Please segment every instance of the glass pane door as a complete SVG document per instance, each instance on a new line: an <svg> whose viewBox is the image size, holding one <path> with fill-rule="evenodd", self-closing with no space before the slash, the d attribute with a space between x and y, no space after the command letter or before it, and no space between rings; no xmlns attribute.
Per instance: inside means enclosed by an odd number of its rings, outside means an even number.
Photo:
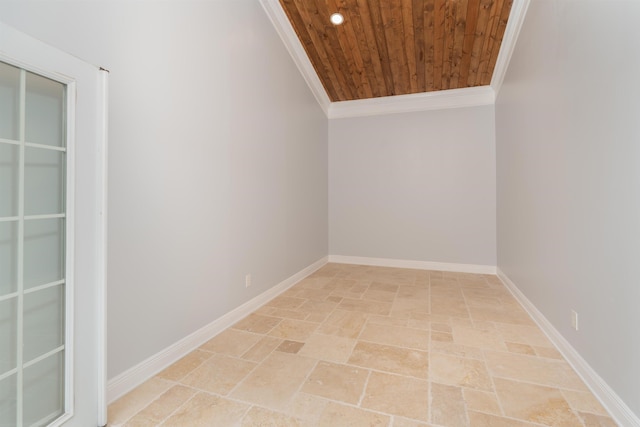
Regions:
<svg viewBox="0 0 640 427"><path fill-rule="evenodd" d="M66 214L66 85L5 63L0 62L0 426L42 426L50 423L65 413L65 376L67 356L66 319L67 315L66 262L67 219Z"/></svg>

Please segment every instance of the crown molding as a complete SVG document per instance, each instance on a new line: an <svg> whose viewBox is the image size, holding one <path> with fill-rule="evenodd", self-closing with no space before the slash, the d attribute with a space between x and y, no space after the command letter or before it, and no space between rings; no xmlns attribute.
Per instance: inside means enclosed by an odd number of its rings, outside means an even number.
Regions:
<svg viewBox="0 0 640 427"><path fill-rule="evenodd" d="M478 87L446 90L414 94L348 101L331 102L293 27L278 0L259 0L262 6L323 111L329 119L444 109L494 104L498 92L504 79L530 0L514 0L490 85Z"/></svg>
<svg viewBox="0 0 640 427"><path fill-rule="evenodd" d="M322 109L327 115L331 102L319 78L291 24L286 14L277 0L260 0L260 3L268 16L292 58Z"/></svg>
<svg viewBox="0 0 640 427"><path fill-rule="evenodd" d="M501 45L501 46L490 84L497 96L501 87L519 35L524 22L525 16L531 0L514 0Z"/></svg>
<svg viewBox="0 0 640 427"><path fill-rule="evenodd" d="M328 114L329 119L387 114L467 107L493 104L495 100L494 90L489 86L481 86L470 88L454 89L413 94L392 96L350 101L332 102L329 107Z"/></svg>

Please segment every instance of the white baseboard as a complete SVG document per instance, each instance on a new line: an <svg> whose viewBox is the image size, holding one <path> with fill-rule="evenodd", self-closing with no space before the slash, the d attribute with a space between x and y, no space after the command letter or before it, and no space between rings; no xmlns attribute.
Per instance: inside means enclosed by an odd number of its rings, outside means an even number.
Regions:
<svg viewBox="0 0 640 427"><path fill-rule="evenodd" d="M329 262L336 263L388 267L404 268L426 270L472 273L481 274L496 274L496 267L489 265L461 264L423 261L375 258L337 255L328 255Z"/></svg>
<svg viewBox="0 0 640 427"><path fill-rule="evenodd" d="M497 267L497 274L500 279L511 292L565 358L619 425L625 427L640 427L640 420L623 401L570 344L533 304L501 270Z"/></svg>
<svg viewBox="0 0 640 427"><path fill-rule="evenodd" d="M328 262L326 256L285 280L198 330L179 341L108 381L107 388L107 395L108 403L111 403L186 355L251 313L272 299L288 289L323 266Z"/></svg>

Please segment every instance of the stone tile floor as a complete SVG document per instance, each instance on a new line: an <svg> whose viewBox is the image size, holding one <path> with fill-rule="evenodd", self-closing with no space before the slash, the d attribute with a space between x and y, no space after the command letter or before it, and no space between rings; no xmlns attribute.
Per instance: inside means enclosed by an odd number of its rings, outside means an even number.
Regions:
<svg viewBox="0 0 640 427"><path fill-rule="evenodd" d="M336 264L328 264L270 302L109 406L109 426L382 426L405 427L432 426L570 426L591 427L616 425L589 390L496 276Z"/></svg>

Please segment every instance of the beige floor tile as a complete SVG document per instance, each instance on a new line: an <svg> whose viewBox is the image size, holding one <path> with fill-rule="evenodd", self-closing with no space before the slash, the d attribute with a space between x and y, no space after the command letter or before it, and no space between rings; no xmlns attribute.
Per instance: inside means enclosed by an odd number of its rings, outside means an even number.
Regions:
<svg viewBox="0 0 640 427"><path fill-rule="evenodd" d="M260 314L267 315L272 317L285 318L299 320L304 320L310 314L305 312L298 310L269 307L264 307L260 310Z"/></svg>
<svg viewBox="0 0 640 427"><path fill-rule="evenodd" d="M562 394L573 409L579 412L583 412L601 415L608 415L606 411L592 393L569 390L561 390Z"/></svg>
<svg viewBox="0 0 640 427"><path fill-rule="evenodd" d="M175 381L179 381L199 366L208 359L213 356L211 353L200 350L194 350L186 356L181 359L159 373L157 376L164 379Z"/></svg>
<svg viewBox="0 0 640 427"><path fill-rule="evenodd" d="M506 351L507 348L500 334L496 331L489 331L473 328L454 326L452 329L453 339L455 343L472 347L502 351Z"/></svg>
<svg viewBox="0 0 640 427"><path fill-rule="evenodd" d="M326 399L316 396L300 392L295 394L293 398L288 402L284 409L285 412L306 422L312 425L316 425L321 415L328 403Z"/></svg>
<svg viewBox="0 0 640 427"><path fill-rule="evenodd" d="M276 410L282 409L302 384L317 362L313 359L287 353L273 352L231 393L231 397Z"/></svg>
<svg viewBox="0 0 640 427"><path fill-rule="evenodd" d="M467 427L468 423L465 404L462 391L460 387L446 385L433 382L431 384L431 402L430 411L432 423L449 427Z"/></svg>
<svg viewBox="0 0 640 427"><path fill-rule="evenodd" d="M242 420L241 427L301 427L305 425L304 421L284 414L253 406Z"/></svg>
<svg viewBox="0 0 640 427"><path fill-rule="evenodd" d="M266 336L260 339L257 343L243 354L242 357L244 359L255 362L261 362L284 341L282 339Z"/></svg>
<svg viewBox="0 0 640 427"><path fill-rule="evenodd" d="M572 427L580 425L580 421L558 389L496 378L494 381L498 398L504 411L507 416L527 421L555 427Z"/></svg>
<svg viewBox="0 0 640 427"><path fill-rule="evenodd" d="M295 354L299 352L300 350L305 344L304 342L285 340L276 348L276 351L284 352L289 353Z"/></svg>
<svg viewBox="0 0 640 427"><path fill-rule="evenodd" d="M511 342L505 342L508 351L514 353L524 354L529 355L536 355L534 348L526 344L513 343Z"/></svg>
<svg viewBox="0 0 640 427"><path fill-rule="evenodd" d="M442 296L432 293L431 298L431 313L436 314L453 316L463 318L469 318L469 312L467 306L463 297L454 297Z"/></svg>
<svg viewBox="0 0 640 427"><path fill-rule="evenodd" d="M302 298L282 296L279 296L265 304L269 307L284 309L296 309L306 302L306 299Z"/></svg>
<svg viewBox="0 0 640 427"><path fill-rule="evenodd" d="M498 415L502 415L495 393L465 388L463 393L466 404L467 410L472 411L470 410L481 412Z"/></svg>
<svg viewBox="0 0 640 427"><path fill-rule="evenodd" d="M395 294L401 286L394 284L390 283L386 283L377 281L373 281L369 286L369 290L387 292Z"/></svg>
<svg viewBox="0 0 640 427"><path fill-rule="evenodd" d="M338 307L342 310L354 311L368 314L381 315L388 315L391 310L391 303L387 302L366 300L361 300L348 298L344 298L341 302Z"/></svg>
<svg viewBox="0 0 640 427"><path fill-rule="evenodd" d="M358 403L369 374L368 370L351 366L344 365L321 361L317 365L308 378L301 390L306 393L315 395L352 404Z"/></svg>
<svg viewBox="0 0 640 427"><path fill-rule="evenodd" d="M607 416L598 415L587 413L578 413L582 419L584 423L585 427L616 427L618 426L613 419Z"/></svg>
<svg viewBox="0 0 640 427"><path fill-rule="evenodd" d="M306 340L305 344L299 352L300 355L322 360L343 363L348 360L356 343L355 339L341 337L332 335L313 334Z"/></svg>
<svg viewBox="0 0 640 427"><path fill-rule="evenodd" d="M453 334L449 333L434 331L432 331L430 335L430 340L445 343L453 343L454 341Z"/></svg>
<svg viewBox="0 0 640 427"><path fill-rule="evenodd" d="M360 427L388 427L390 422L390 417L361 409L353 407L337 404L339 403L330 402L322 414L317 427L335 427L339 426Z"/></svg>
<svg viewBox="0 0 640 427"><path fill-rule="evenodd" d="M392 305L391 312L390 316L393 317L410 319L411 318L415 318L414 316L417 314L425 315L430 313L430 309L429 302L423 300L401 299L396 299Z"/></svg>
<svg viewBox="0 0 640 427"><path fill-rule="evenodd" d="M243 354L257 343L261 338L261 336L243 331L232 329L227 329L201 346L200 349L221 354L224 354L232 356L239 356Z"/></svg>
<svg viewBox="0 0 640 427"><path fill-rule="evenodd" d="M364 300L368 300L386 302L393 302L396 297L396 292L389 292L369 289L363 293L362 298Z"/></svg>
<svg viewBox="0 0 640 427"><path fill-rule="evenodd" d="M374 324L385 325L400 326L407 327L411 319L377 315L369 315L367 319L367 324Z"/></svg>
<svg viewBox="0 0 640 427"><path fill-rule="evenodd" d="M235 386L239 382L249 374L257 365L256 363L234 358L224 355L217 354L208 360L181 381L182 384L205 391L222 395L229 393Z"/></svg>
<svg viewBox="0 0 640 427"><path fill-rule="evenodd" d="M544 347L533 347L536 355L540 357L555 359L562 360L563 358L560 352L554 348Z"/></svg>
<svg viewBox="0 0 640 427"><path fill-rule="evenodd" d="M304 341L318 328L318 324L311 322L302 321L290 319L285 319L275 327L268 335L271 336L288 340Z"/></svg>
<svg viewBox="0 0 640 427"><path fill-rule="evenodd" d="M429 332L425 330L415 329L397 326L383 325L369 323L362 332L359 338L361 340L390 345L402 347L411 348L428 351L429 343Z"/></svg>
<svg viewBox="0 0 640 427"><path fill-rule="evenodd" d="M121 425L138 412L144 408L172 386L171 382L157 377L153 377L133 390L117 400L108 407L108 419L110 425Z"/></svg>
<svg viewBox="0 0 640 427"><path fill-rule="evenodd" d="M393 418L392 427L429 427L433 425L431 424L423 423L418 421L407 419L402 417L394 416Z"/></svg>
<svg viewBox="0 0 640 427"><path fill-rule="evenodd" d="M441 354L432 352L430 359L430 374L433 381L449 385L453 385L483 390L492 391L493 387L485 364L479 360L464 358L445 354Z"/></svg>
<svg viewBox="0 0 640 427"><path fill-rule="evenodd" d="M169 416L174 411L192 397L196 392L195 390L179 385L175 385L156 399L149 405L140 412L139 412L137 416L153 421L157 424Z"/></svg>
<svg viewBox="0 0 640 427"><path fill-rule="evenodd" d="M141 414L137 414L123 425L123 427L154 427L158 426L158 421L147 417ZM108 424L111 426L116 426L113 424Z"/></svg>
<svg viewBox="0 0 640 427"><path fill-rule="evenodd" d="M406 285L402 285L399 289L397 294L397 298L403 299L407 299L416 300L414 299L423 300L428 300L429 296L429 289L426 287L412 286Z"/></svg>
<svg viewBox="0 0 640 427"><path fill-rule="evenodd" d="M234 329L244 330L250 332L261 334L265 334L272 330L276 325L282 321L282 319L275 317L266 316L257 314L251 314L233 326Z"/></svg>
<svg viewBox="0 0 640 427"><path fill-rule="evenodd" d="M364 367L393 373L427 379L429 370L428 356L428 352L385 345L359 341L356 345L350 358L347 363Z"/></svg>
<svg viewBox="0 0 640 427"><path fill-rule="evenodd" d="M533 346L552 348L553 346L548 339L540 329L533 325L521 325L506 323L495 323L496 328L501 334L504 340L510 342L526 344Z"/></svg>
<svg viewBox="0 0 640 427"><path fill-rule="evenodd" d="M324 322L318 329L319 333L349 338L357 338L366 322L367 317L364 313L340 310L335 310Z"/></svg>
<svg viewBox="0 0 640 427"><path fill-rule="evenodd" d="M368 382L364 397L361 405L362 407L386 413L423 421L428 421L429 412L429 384L427 381L388 374L376 372L372 372Z"/></svg>
<svg viewBox="0 0 640 427"><path fill-rule="evenodd" d="M306 298L304 299L323 301L327 299L331 294L331 290L323 289L301 289L294 295L298 298ZM300 308L303 309L304 306Z"/></svg>
<svg viewBox="0 0 640 427"><path fill-rule="evenodd" d="M308 300L298 309L301 311L310 314L327 314L332 312L339 304L331 301L321 300Z"/></svg>
<svg viewBox="0 0 640 427"><path fill-rule="evenodd" d="M572 369L568 363L562 360L547 359L524 355L519 354L487 351L485 354L487 365L490 371L494 376L543 385L573 390L583 391L587 391L586 386Z"/></svg>
<svg viewBox="0 0 640 427"><path fill-rule="evenodd" d="M502 417L500 416L482 413L481 412L469 411L469 419L471 427L539 427L539 424L534 424L511 418Z"/></svg>
<svg viewBox="0 0 640 427"><path fill-rule="evenodd" d="M239 423L242 418L249 408L249 406L220 397L214 396L204 392L200 392L190 400L183 405L169 418L161 425L167 427L183 427L187 426L192 427L229 426Z"/></svg>

